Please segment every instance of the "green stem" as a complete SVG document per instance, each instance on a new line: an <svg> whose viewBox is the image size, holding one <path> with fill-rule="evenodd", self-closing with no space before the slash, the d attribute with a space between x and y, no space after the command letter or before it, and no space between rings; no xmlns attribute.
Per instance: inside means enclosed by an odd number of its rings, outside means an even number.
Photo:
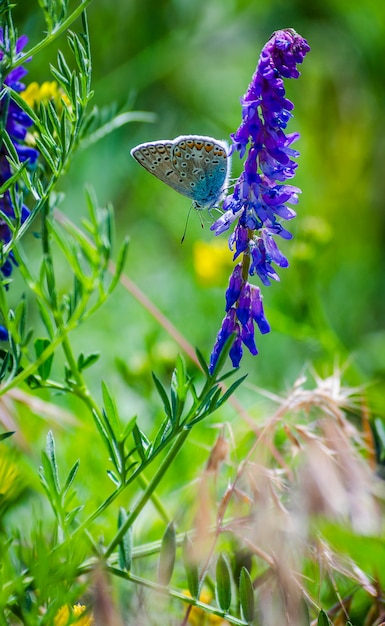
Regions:
<svg viewBox="0 0 385 626"><path fill-rule="evenodd" d="M151 581L142 578L129 572L124 572L113 567L108 567L107 570L112 574L163 594L181 600L185 603L202 609L206 614L215 615L220 617L228 622L237 626L248 626L249 623L232 615L220 609L200 601L198 599L188 596L184 593L163 586Z"/></svg>
<svg viewBox="0 0 385 626"><path fill-rule="evenodd" d="M181 432L177 438L142 495L127 518L125 522L120 528L106 549L104 555L106 560L118 544L120 543L128 529L129 529L144 507L151 498L155 490L170 466L172 461L176 457L188 436L190 432L190 429L186 429Z"/></svg>
<svg viewBox="0 0 385 626"><path fill-rule="evenodd" d="M151 498L154 507L158 512L160 516L167 525L170 521L170 518L167 512L162 503L156 494L154 493ZM137 478L139 484L145 491L149 486L150 482L143 474L139 474Z"/></svg>
<svg viewBox="0 0 385 626"><path fill-rule="evenodd" d="M58 37L76 20L92 1L93 0L83 0L79 6L56 28L51 32L41 41L19 57L12 65L11 70L27 61L30 57L35 55L51 43Z"/></svg>

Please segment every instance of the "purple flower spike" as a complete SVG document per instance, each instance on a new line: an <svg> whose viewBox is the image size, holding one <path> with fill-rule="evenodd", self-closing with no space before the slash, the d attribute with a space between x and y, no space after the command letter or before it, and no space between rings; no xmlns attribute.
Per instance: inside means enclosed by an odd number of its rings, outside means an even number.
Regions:
<svg viewBox="0 0 385 626"><path fill-rule="evenodd" d="M302 63L310 48L307 42L291 28L275 32L262 50L257 68L245 95L241 100L242 110L242 121L237 131L231 135L233 142L230 153L238 151L241 158L246 155L243 171L235 184L233 192L226 197L223 203L223 214L211 227L217 236L229 228L234 220L238 221L229 239L229 245L236 259L242 255L242 260L234 269L226 294L226 316L219 331L210 362L211 373L227 337L231 334L228 330L231 325L237 336L230 354L233 363L239 364L242 356L242 342L252 354L257 354L254 338L254 322L262 333L269 333L270 327L265 317L259 289L247 282L246 277L256 274L264 285L269 286L272 280L279 281L279 277L272 264L282 268L288 267L288 261L279 249L274 237L278 236L289 241L292 237L291 233L283 227L280 221L293 219L297 213L287 204L297 204L301 189L285 183L294 176L298 164L294 161L300 153L291 146L299 137L298 133L284 133L293 114L294 104L286 98L284 79L299 78L298 64Z"/></svg>

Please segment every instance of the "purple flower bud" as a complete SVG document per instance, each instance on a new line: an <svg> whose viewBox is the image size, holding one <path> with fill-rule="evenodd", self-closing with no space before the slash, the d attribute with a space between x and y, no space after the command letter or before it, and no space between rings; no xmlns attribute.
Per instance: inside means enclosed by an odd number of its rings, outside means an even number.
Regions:
<svg viewBox="0 0 385 626"><path fill-rule="evenodd" d="M256 348L254 337L254 323L252 318L250 317L246 324L241 326L240 336L242 341L246 346L249 350L252 355L257 355L258 353L257 346Z"/></svg>
<svg viewBox="0 0 385 626"><path fill-rule="evenodd" d="M235 267L230 278L229 283L228 289L226 291L226 311L227 313L232 306L238 299L240 295L244 282L242 275L242 265L238 263Z"/></svg>
<svg viewBox="0 0 385 626"><path fill-rule="evenodd" d="M242 340L240 334L238 334L229 352L229 355L232 362L233 367L235 368L239 367L239 364L241 360L243 354L242 345ZM239 333L239 327L238 329L238 333Z"/></svg>
<svg viewBox="0 0 385 626"><path fill-rule="evenodd" d="M229 240L229 246L232 251L235 243L235 249L234 260L242 253L247 249L249 241L249 236L247 228L242 226L241 222L239 222Z"/></svg>
<svg viewBox="0 0 385 626"><path fill-rule="evenodd" d="M272 236L266 229L262 229L262 237L264 244L266 253L269 258L275 263L281 267L288 267L289 263L285 256L282 254Z"/></svg>
<svg viewBox="0 0 385 626"><path fill-rule="evenodd" d="M242 326L244 326L248 323L251 318L251 287L249 283L246 283L238 300L237 315L238 320L241 322Z"/></svg>
<svg viewBox="0 0 385 626"><path fill-rule="evenodd" d="M265 334L270 332L270 326L268 322L265 317L260 289L256 286L252 285L250 289L251 289L251 313L252 317L257 324L261 334Z"/></svg>
<svg viewBox="0 0 385 626"><path fill-rule="evenodd" d="M215 235L219 235L227 230L230 226L232 222L236 219L237 215L233 213L233 211L229 210L222 214L222 216L211 225L210 230L215 231Z"/></svg>

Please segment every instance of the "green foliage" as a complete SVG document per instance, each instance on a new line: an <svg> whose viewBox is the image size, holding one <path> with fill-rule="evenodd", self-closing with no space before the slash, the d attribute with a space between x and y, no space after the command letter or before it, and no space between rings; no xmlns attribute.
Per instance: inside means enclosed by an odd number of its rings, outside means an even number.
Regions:
<svg viewBox="0 0 385 626"><path fill-rule="evenodd" d="M239 585L239 592L240 602L242 614L246 622L249 623L253 621L255 613L255 605L253 588L252 583L249 572L243 567L240 574Z"/></svg>
<svg viewBox="0 0 385 626"><path fill-rule="evenodd" d="M193 598L198 598L199 594L199 574L197 565L194 559L193 549L193 545L190 538L186 535L183 542L183 560L186 573L188 588L190 593Z"/></svg>
<svg viewBox="0 0 385 626"><path fill-rule="evenodd" d="M168 586L174 569L176 552L176 533L174 524L171 522L167 527L162 539L159 556L158 569L158 581L160 585Z"/></svg>
<svg viewBox="0 0 385 626"><path fill-rule="evenodd" d="M229 610L231 603L231 581L230 568L227 560L225 555L221 553L218 557L216 569L216 596L217 602L220 608L225 611Z"/></svg>
<svg viewBox="0 0 385 626"><path fill-rule="evenodd" d="M331 623L326 613L322 608L318 616L317 625L320 626L331 626Z"/></svg>

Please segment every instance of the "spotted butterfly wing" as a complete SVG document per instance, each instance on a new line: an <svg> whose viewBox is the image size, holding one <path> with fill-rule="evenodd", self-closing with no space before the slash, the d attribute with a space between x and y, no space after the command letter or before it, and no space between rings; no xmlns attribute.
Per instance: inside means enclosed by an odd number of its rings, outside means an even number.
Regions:
<svg viewBox="0 0 385 626"><path fill-rule="evenodd" d="M157 141L140 144L131 150L132 156L148 171L175 190L193 200L194 206L198 209L214 207L221 199L224 193L229 174L229 166L228 147L226 143L206 136L187 135L178 137L171 141Z"/></svg>

